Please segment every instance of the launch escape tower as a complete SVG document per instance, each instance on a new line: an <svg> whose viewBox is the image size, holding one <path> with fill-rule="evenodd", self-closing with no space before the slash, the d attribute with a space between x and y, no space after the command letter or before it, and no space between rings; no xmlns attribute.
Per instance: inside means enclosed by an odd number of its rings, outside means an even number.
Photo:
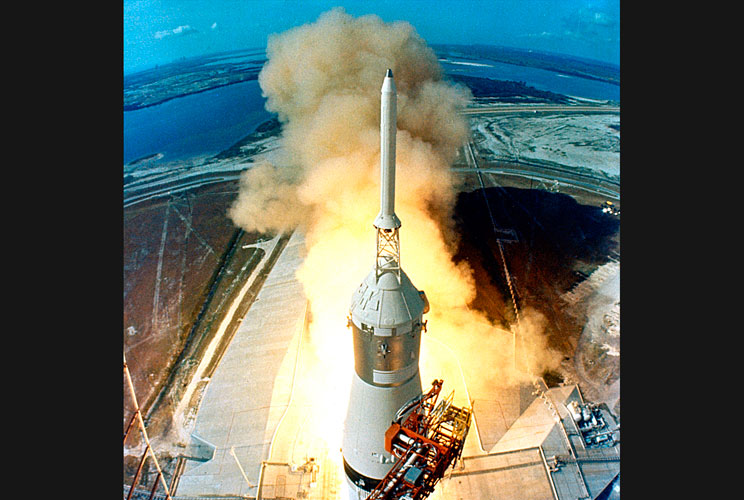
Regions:
<svg viewBox="0 0 744 500"><path fill-rule="evenodd" d="M381 209L374 222L377 233L375 266L353 294L348 323L352 331L355 367L353 375L342 443L343 463L351 498L364 498L377 486L393 465L395 458L384 446L384 436L397 411L408 402L422 393L419 371L420 334L426 330L422 315L428 311L428 302L423 291L417 290L400 266L399 230L401 223L394 211L395 179L396 92L392 71L388 68L381 91Z"/></svg>

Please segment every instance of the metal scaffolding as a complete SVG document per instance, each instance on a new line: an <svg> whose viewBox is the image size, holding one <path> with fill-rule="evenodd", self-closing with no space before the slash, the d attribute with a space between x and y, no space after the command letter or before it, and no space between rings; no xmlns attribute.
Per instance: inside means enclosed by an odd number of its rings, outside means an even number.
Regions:
<svg viewBox="0 0 744 500"><path fill-rule="evenodd" d="M131 376L127 364L125 355L123 355L123 367L133 404L135 409L133 414L124 433L123 442L125 445L136 420L146 446L141 458L136 472L126 498L130 500L135 492L146 459L149 454L153 462L158 473L150 493L149 499L152 500L155 496L158 486L162 485L167 500L172 500L169 489L165 482L163 473L151 445L136 396Z"/></svg>

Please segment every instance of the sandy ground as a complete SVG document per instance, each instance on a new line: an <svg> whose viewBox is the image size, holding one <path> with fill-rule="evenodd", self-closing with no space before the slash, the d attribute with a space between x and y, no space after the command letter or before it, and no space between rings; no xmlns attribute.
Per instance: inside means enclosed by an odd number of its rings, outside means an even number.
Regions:
<svg viewBox="0 0 744 500"><path fill-rule="evenodd" d="M500 116L476 115L470 117L473 134L473 140L481 157L488 161L500 160L529 162L600 171L608 176L620 178L620 133L619 129L620 117L616 114L547 114L545 115L516 115Z"/></svg>
<svg viewBox="0 0 744 500"><path fill-rule="evenodd" d="M620 263L611 262L596 270L590 277L565 297L566 303L571 306L573 314L582 315L586 320L574 358L575 373L586 398L594 402L607 404L615 416L619 418L620 410Z"/></svg>

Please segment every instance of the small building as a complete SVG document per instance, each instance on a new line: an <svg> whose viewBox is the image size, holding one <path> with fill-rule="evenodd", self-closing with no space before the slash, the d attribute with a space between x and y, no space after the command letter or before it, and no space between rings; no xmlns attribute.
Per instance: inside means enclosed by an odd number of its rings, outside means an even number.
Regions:
<svg viewBox="0 0 744 500"><path fill-rule="evenodd" d="M487 454L464 457L458 466L443 480L432 498L457 498L480 499L508 498L512 500L560 500L597 499L620 474L620 431L616 421L607 409L584 401L577 385L548 388L542 383L538 389L538 396L517 419Z"/></svg>

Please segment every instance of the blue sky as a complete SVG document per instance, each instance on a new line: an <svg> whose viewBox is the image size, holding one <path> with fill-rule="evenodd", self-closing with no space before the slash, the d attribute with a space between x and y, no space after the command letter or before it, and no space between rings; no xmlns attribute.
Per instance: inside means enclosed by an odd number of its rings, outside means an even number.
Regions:
<svg viewBox="0 0 744 500"><path fill-rule="evenodd" d="M376 14L388 22L403 20L410 22L428 43L487 44L551 51L619 64L620 44L620 15L619 0L398 0L336 1L314 0L123 0L123 73L129 73L182 58L222 51L265 47L268 35L316 20L319 14L336 6L342 6L352 16Z"/></svg>

